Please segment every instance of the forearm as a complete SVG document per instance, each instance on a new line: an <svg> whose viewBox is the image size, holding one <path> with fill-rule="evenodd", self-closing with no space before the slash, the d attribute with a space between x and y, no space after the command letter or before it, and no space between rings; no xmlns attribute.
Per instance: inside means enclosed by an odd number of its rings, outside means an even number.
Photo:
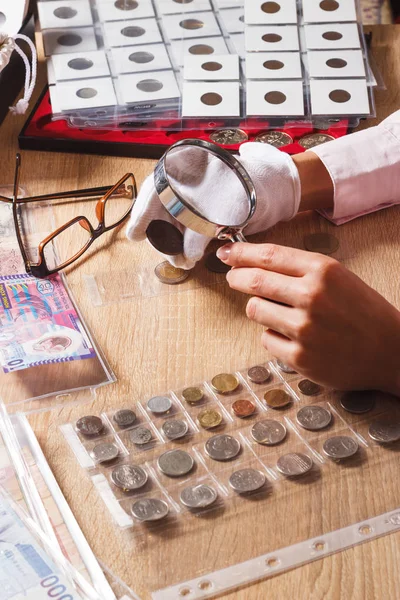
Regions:
<svg viewBox="0 0 400 600"><path fill-rule="evenodd" d="M332 209L334 200L334 188L332 180L327 170L322 162L316 154L308 152L293 156L293 160L298 170L301 184L301 198L299 211L315 210L320 209Z"/></svg>

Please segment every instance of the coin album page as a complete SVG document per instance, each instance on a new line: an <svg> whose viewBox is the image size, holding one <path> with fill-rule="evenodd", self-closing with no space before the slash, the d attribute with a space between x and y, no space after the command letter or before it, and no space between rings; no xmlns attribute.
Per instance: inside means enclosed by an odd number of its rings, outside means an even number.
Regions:
<svg viewBox="0 0 400 600"><path fill-rule="evenodd" d="M65 465L78 461L82 478L86 478L100 502L94 501L96 514L110 539L110 548L118 547L119 565L118 575L142 598L164 599L201 598L259 579L393 530L400 527L399 497L366 494L356 483L362 481L383 490L385 478L397 472L400 412L397 399L377 392L340 392L322 387L302 377L280 362L274 360L232 373L222 373L200 383L189 383L175 390L137 398L125 398L115 410L92 412L82 406L77 419L67 422L60 417L57 430L65 447ZM211 546L214 537L225 542L217 551L204 552L204 543ZM107 564L114 561L105 548L100 559ZM188 563L182 559L187 551L199 558ZM148 565L140 573L132 567L132 556L136 565ZM240 526L246 522L246 536Z"/></svg>
<svg viewBox="0 0 400 600"><path fill-rule="evenodd" d="M67 118L70 126L92 128L124 128L124 122L135 128L181 130L244 127L248 130L281 126L293 126L320 119L348 119L354 126L360 118L374 115L373 88L374 79L368 60L357 0L280 0L264 2L260 0L194 0L187 2L169 0L39 0L38 5L39 18L47 63L53 118Z"/></svg>

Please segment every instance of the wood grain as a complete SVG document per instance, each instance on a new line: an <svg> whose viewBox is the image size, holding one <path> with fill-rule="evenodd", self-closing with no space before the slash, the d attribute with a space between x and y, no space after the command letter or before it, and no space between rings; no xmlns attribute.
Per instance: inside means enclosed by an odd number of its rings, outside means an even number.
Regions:
<svg viewBox="0 0 400 600"><path fill-rule="evenodd" d="M117 275L122 279L140 269L155 267L158 255L147 245L128 242L121 231L98 241L86 259L68 271L68 279L81 311L117 378L117 383L100 389L95 400L82 406L64 406L58 410L31 415L30 421L61 487L95 553L140 594L147 599L146 586L174 583L204 567L219 568L232 561L239 561L350 523L399 506L397 453L377 454L374 463L338 477L329 470L306 493L293 484L277 497L279 502L266 501L245 510L234 503L224 519L212 518L197 522L185 521L175 530L165 532L161 539L151 538L145 543L133 545L129 532L116 534L107 511L88 480L79 469L58 429L59 425L89 413L124 405L155 393L203 380L220 371L230 371L267 359L259 341L262 329L246 320L244 313L246 298L229 290L224 284L182 290L171 290L155 297L136 296L126 301L94 308L83 281L83 275L88 274L106 282ZM400 586L400 535L394 534L225 595L226 598L259 600L295 597L306 600L333 599L373 600L398 597ZM400 288L397 275L400 262L399 230L400 208L396 207L366 217L336 229L316 214L303 214L290 223L280 224L266 235L256 236L254 241L269 240L301 248L304 234L316 231L334 232L340 242L339 259L400 309ZM153 161L26 151L23 155L22 183L32 195L58 189L71 189L113 183L126 172L133 171L139 184L153 169ZM373 26L373 53L388 89L376 92L377 121L364 121L361 129L381 120L399 107L400 73L400 29L395 26ZM1 128L1 181L12 182L18 131L22 128L23 118L9 116ZM7 376L0 376L0 392L6 402L21 399L38 384L37 372L33 370L14 381ZM91 209L87 205L54 206L55 221L59 223ZM48 375L48 379L65 376L65 371ZM107 298L113 298L110 284L107 289ZM44 82L44 68L39 75Z"/></svg>

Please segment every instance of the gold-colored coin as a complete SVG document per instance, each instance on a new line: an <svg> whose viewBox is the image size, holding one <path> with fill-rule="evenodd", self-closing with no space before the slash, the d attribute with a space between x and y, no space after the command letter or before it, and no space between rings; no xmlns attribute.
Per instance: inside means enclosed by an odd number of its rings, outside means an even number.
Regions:
<svg viewBox="0 0 400 600"><path fill-rule="evenodd" d="M330 234L324 233L312 233L314 234L309 234L304 237L304 246L306 250L323 254L328 255L332 254L338 250L339 246L339 242L336 237Z"/></svg>
<svg viewBox="0 0 400 600"><path fill-rule="evenodd" d="M187 388L182 391L182 395L186 402L190 404L194 404L201 401L203 399L204 395L204 394L201 388L195 387L190 387L188 388Z"/></svg>
<svg viewBox="0 0 400 600"><path fill-rule="evenodd" d="M294 143L292 137L288 134L284 132L278 131L269 131L257 135L254 141L262 143L266 143L278 148Z"/></svg>
<svg viewBox="0 0 400 600"><path fill-rule="evenodd" d="M163 283L168 284L176 284L181 283L189 277L190 271L175 267L171 265L168 261L164 261L156 266L155 270L155 274L159 280Z"/></svg>
<svg viewBox="0 0 400 600"><path fill-rule="evenodd" d="M197 418L199 423L203 428L207 429L211 429L217 427L221 424L222 420L222 415L217 411L213 409L205 409L199 413Z"/></svg>
<svg viewBox="0 0 400 600"><path fill-rule="evenodd" d="M299 145L306 149L310 149L314 147L335 139L333 136L323 133L313 133L304 136L298 141Z"/></svg>
<svg viewBox="0 0 400 600"><path fill-rule="evenodd" d="M292 398L287 392L282 389L273 389L268 391L264 395L264 399L268 407L273 408L282 408L286 406L292 402Z"/></svg>
<svg viewBox="0 0 400 600"><path fill-rule="evenodd" d="M226 373L222 373L217 375L211 380L211 384L215 391L222 394L227 394L231 393L237 389L239 385L239 379L234 375Z"/></svg>

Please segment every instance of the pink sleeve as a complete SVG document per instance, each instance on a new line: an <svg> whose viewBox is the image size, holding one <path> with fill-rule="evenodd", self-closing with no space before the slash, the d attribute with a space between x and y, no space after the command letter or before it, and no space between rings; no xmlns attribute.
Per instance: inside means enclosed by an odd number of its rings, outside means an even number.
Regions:
<svg viewBox="0 0 400 600"><path fill-rule="evenodd" d="M332 179L334 186L334 210L323 210L319 211L322 215L335 224L339 225L363 215L400 203L400 110L393 114L379 125L341 138L333 142L323 144L310 150L316 154L324 164Z"/></svg>

